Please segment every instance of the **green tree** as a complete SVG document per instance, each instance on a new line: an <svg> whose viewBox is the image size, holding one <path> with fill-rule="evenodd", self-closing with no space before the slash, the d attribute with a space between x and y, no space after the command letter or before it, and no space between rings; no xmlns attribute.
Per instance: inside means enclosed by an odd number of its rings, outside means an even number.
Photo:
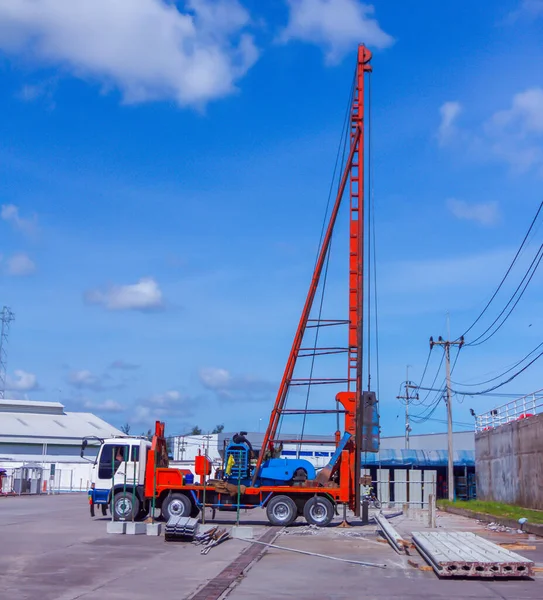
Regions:
<svg viewBox="0 0 543 600"><path fill-rule="evenodd" d="M131 426L128 422L126 423L120 427L120 429L125 435L129 435L130 434Z"/></svg>
<svg viewBox="0 0 543 600"><path fill-rule="evenodd" d="M224 430L224 424L220 424L216 426L215 427L212 431L212 434L218 434L223 432Z"/></svg>
<svg viewBox="0 0 543 600"><path fill-rule="evenodd" d="M190 431L190 435L201 435L202 433L202 429L197 426L193 426L192 430Z"/></svg>

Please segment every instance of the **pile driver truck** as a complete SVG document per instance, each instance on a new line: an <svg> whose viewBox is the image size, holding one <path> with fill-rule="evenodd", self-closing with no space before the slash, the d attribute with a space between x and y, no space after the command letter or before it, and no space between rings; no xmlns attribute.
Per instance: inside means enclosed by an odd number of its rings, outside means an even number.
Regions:
<svg viewBox="0 0 543 600"><path fill-rule="evenodd" d="M358 48L356 69L349 112L348 155L339 183L337 193L321 243L307 296L261 448L255 451L243 432L234 436L225 450L220 475L211 478L211 462L204 454L196 457L195 471L200 481L194 481L191 472L169 467L164 423L157 421L152 440L128 437L100 440L100 448L92 469L92 481L89 497L92 515L96 506L109 507L116 520L143 519L153 508L159 510L165 519L175 516L197 516L204 506L216 509L239 507L245 509L264 507L270 522L275 525L290 526L300 515L316 526L328 526L341 503L360 515L361 452L377 452L379 440L377 397L369 390L363 391L364 251L364 205L365 79L371 71L371 52L361 44ZM310 318L319 283L329 255L333 231L344 195L349 197L348 318L341 320ZM304 439L288 440L278 434L280 422L285 415L331 414L344 415L343 432L339 426L335 434L336 449L328 464L317 474L309 460L278 457L281 443L304 444ZM294 378L294 371L299 357L341 353L347 357L346 373L343 379ZM314 386L328 383L346 387L335 396L336 409L329 409L285 408L290 386ZM334 326L343 324L347 329L347 344L343 347L302 347L307 328ZM82 456L89 441L83 440ZM312 437L311 443L320 443Z"/></svg>

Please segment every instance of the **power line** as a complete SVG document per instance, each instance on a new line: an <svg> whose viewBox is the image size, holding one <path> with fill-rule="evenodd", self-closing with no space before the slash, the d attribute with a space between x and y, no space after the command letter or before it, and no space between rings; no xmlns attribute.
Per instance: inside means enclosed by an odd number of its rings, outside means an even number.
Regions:
<svg viewBox="0 0 543 600"><path fill-rule="evenodd" d="M539 359L543 354L543 350L531 361L521 369L515 373L510 377L506 380L494 386L482 391L476 392L469 392L454 390L456 393L468 396L484 395L501 387L505 385L513 380L526 370Z"/></svg>
<svg viewBox="0 0 543 600"><path fill-rule="evenodd" d="M522 363L539 349L543 346L543 342L539 344L525 356L510 367L506 370L496 376L481 382L475 383L468 383L454 382L453 380L454 385L458 385L468 387L474 387L486 384L496 380L500 378L504 375L510 372Z"/></svg>
<svg viewBox="0 0 543 600"><path fill-rule="evenodd" d="M466 335L477 324L489 307L502 287L515 264L536 222L543 207L543 200L539 206L537 211L523 240L506 272L498 286L490 299L479 315L466 331L465 330L461 337Z"/></svg>
<svg viewBox="0 0 543 600"><path fill-rule="evenodd" d="M542 244L520 283L506 305L490 326L480 335L473 341L467 344L469 346L477 346L487 341L497 333L505 323L519 302L531 281L543 257L543 244ZM503 314L507 308L511 303L531 270L531 273L523 288L515 302L505 317L495 330L483 340L481 339L494 325Z"/></svg>

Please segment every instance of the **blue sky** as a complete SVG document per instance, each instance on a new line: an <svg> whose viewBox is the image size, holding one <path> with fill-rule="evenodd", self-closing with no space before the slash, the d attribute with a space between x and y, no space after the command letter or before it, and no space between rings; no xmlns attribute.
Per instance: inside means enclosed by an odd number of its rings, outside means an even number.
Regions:
<svg viewBox="0 0 543 600"><path fill-rule="evenodd" d="M473 321L499 282L541 200L543 176L542 0L479 2L373 2L373 9L356 0L233 0L173 2L162 0L110 1L13 0L0 7L0 195L0 303L15 311L8 353L9 396L63 401L69 410L90 410L117 425L129 421L137 432L151 427L155 418L165 418L171 434L197 423L206 430L221 422L229 429L253 429L267 421L309 283L359 41L367 43L374 53L372 119L380 323L380 397L383 434L403 433L402 408L395 398L409 363L414 381L419 379L427 356L429 335L446 335L446 312L450 313L451 335L457 336ZM522 301L500 332L484 345L463 350L454 373L456 382L478 382L498 374L541 342L543 327L540 312L541 277L537 273ZM326 308L331 319L345 317L345 212L335 241ZM541 240L538 231L480 330L490 323L516 286ZM498 398L455 399L455 421L470 422L469 407L479 412L495 406ZM540 388L537 364L502 390L526 393ZM334 391L317 390L315 404L332 406ZM414 432L441 431L443 423L431 421L414 427ZM432 381L440 358L436 349L427 372ZM310 421L309 430L327 432L332 424ZM444 419L443 406L432 416Z"/></svg>

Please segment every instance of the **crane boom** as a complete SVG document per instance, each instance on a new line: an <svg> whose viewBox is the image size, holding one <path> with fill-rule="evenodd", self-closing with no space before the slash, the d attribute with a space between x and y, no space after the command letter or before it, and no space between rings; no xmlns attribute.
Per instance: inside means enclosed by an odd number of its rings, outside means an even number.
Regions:
<svg viewBox="0 0 543 600"><path fill-rule="evenodd" d="M253 484L257 481L265 453L275 442L280 419L285 410L285 403L304 336L330 245L334 228L347 184L349 181L350 213L349 242L348 344L347 393L340 393L337 398L345 406L345 431L353 434L353 440L350 444L349 455L349 469L351 484L351 506L358 515L360 503L359 480L361 456L363 419L362 400L363 348L364 292L364 85L365 73L371 71L371 53L363 44L358 49L355 83L350 110L350 150L316 263L309 289L272 411L252 480Z"/></svg>

